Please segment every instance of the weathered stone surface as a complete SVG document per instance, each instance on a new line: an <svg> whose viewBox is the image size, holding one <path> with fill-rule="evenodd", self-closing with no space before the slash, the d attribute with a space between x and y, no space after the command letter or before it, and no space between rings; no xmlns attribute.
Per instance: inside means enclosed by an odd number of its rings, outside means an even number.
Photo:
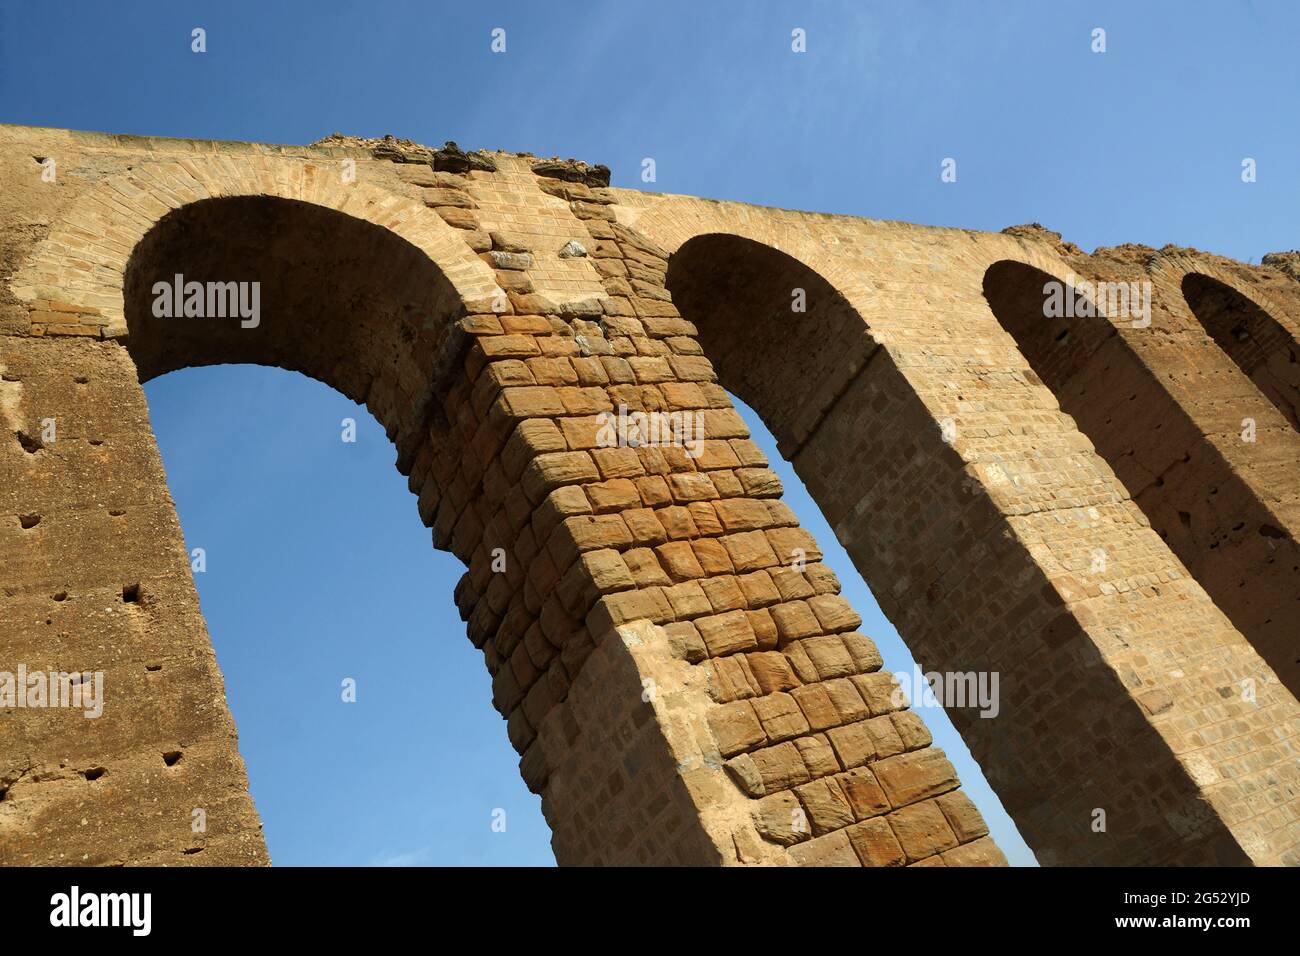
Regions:
<svg viewBox="0 0 1300 956"><path fill-rule="evenodd" d="M0 126L0 418L0 671L69 662L72 634L100 636L71 666L103 672L122 691L110 713L73 733L46 711L7 708L0 724L0 863L98 863L264 864L265 848L138 383L185 365L248 361L297 369L366 404L388 432L432 539L467 565L453 598L484 661L526 784L540 794L559 862L598 864L1004 865L1005 860L918 713L912 711L767 464L724 387L743 396L770 428L903 637L947 685L949 712L1042 863L1297 863L1297 661L1292 628L1300 505L1295 267L1285 256L1251 267L1184 249L1080 251L1036 226L997 236L608 189L608 169L583 163L342 136L303 148L156 140ZM179 273L261 282L266 313L247 327L234 315L166 321L152 311L153 280ZM1151 324L1137 326L1119 314L1068 322L1044 314L1044 291L1068 275L1153 285ZM619 433L607 416L675 414L679 431ZM1113 830L1079 839L1079 821L1105 805ZM188 827L196 800L221 819L201 840ZM331 164L353 154L367 176L345 184ZM37 155L59 155L59 181L40 180ZM48 415L60 421L57 442L40 438ZM807 311L791 313L791 289L806 293Z"/></svg>
<svg viewBox="0 0 1300 956"><path fill-rule="evenodd" d="M853 825L844 831L863 866L876 867L901 866L907 862L907 857L889 824L883 819L877 818Z"/></svg>

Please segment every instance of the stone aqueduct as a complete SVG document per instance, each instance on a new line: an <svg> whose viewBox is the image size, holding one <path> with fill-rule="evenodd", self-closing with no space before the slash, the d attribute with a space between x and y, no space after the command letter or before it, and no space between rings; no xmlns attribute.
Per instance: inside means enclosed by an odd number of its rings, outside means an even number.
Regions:
<svg viewBox="0 0 1300 956"><path fill-rule="evenodd" d="M1298 581L1300 512L1300 258L1281 253L1254 267L1187 249L1120 247L1087 255L1037 226L987 234L608 188L606 170L571 161L335 138L307 147L169 140L8 126L0 140L0 671L103 671L108 703L100 720L51 708L0 709L0 863L264 864L268 857L139 383L181 367L243 361L298 370L365 404L386 428L434 542L467 565L454 597L482 654L527 786L540 794L560 863L978 865L1004 862L948 761L912 710L899 706L881 659L732 406L724 386L761 415L923 668L1000 674L1000 716L951 715L1022 834L1044 864L1300 864ZM170 276L261 282L262 321L155 319L149 289ZM1044 317L1045 283L1084 280L1152 283L1150 320ZM701 413L706 439L696 458L671 445L604 447L597 416L619 407ZM206 809L206 833L191 829L194 807Z"/></svg>

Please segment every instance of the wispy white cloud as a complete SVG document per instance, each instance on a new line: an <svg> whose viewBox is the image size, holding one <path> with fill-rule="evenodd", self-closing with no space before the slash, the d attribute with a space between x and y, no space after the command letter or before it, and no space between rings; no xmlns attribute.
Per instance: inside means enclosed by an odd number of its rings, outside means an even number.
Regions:
<svg viewBox="0 0 1300 956"><path fill-rule="evenodd" d="M429 865L431 848L425 847L412 851L393 854L376 859L372 865L379 867L412 867Z"/></svg>

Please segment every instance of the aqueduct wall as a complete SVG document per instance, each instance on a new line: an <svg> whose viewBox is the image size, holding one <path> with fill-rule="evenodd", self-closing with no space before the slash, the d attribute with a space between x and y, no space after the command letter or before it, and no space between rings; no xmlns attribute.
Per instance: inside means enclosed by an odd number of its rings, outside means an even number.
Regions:
<svg viewBox="0 0 1300 956"><path fill-rule="evenodd" d="M167 140L0 126L0 672L103 672L105 708L95 721L65 709L0 705L0 863L267 863L266 850L139 383L185 366L248 361L301 371L366 404L387 430L434 541L467 565L454 597L493 677L493 693L528 786L540 794L560 863L991 865L1004 859L921 720L893 695L894 684L723 389L736 393L764 419L900 633L926 670L999 673L1000 714L949 713L1041 863L1300 863L1296 613L1300 287L1289 255L1252 267L1189 250L1122 247L1088 255L1034 226L989 235L608 188L602 169L520 155L341 140L305 147ZM260 284L261 321L156 316L154 284L174 277ZM702 423L700 445L607 440L602 416L621 408ZM1071 282L1107 314L1058 320L1044 314L1045 285ZM1118 312L1089 282L1150 283L1148 322Z"/></svg>

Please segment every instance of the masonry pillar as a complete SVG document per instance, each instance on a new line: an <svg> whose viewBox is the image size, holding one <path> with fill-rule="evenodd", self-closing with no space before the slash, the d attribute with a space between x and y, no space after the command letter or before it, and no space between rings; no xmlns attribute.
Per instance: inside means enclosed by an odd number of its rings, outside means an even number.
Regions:
<svg viewBox="0 0 1300 956"><path fill-rule="evenodd" d="M607 191L584 183L541 179L542 189L564 198L592 239L583 250L603 278L606 296L557 305L535 291L529 247L496 233L482 258L495 268L503 295L468 307L462 368L438 390L425 441L412 443L402 454L436 544L458 554L470 567L456 594L473 642L482 649L525 781L542 796L558 861L579 864L681 864L992 865L1005 861L921 720L894 696L894 683L813 541L781 499L782 490L701 351L693 325L682 320L663 288L665 252L612 220ZM689 421L698 446L607 431L621 410ZM447 220L473 231L478 224L462 202Z"/></svg>
<svg viewBox="0 0 1300 956"><path fill-rule="evenodd" d="M269 862L259 820L251 798L221 677L198 604L187 556L133 362L121 345L85 336L0 336L0 348L0 673L27 676L26 687L0 682L0 865L243 865ZM80 696L81 706L53 706L56 694L69 703L80 681L96 693Z"/></svg>

